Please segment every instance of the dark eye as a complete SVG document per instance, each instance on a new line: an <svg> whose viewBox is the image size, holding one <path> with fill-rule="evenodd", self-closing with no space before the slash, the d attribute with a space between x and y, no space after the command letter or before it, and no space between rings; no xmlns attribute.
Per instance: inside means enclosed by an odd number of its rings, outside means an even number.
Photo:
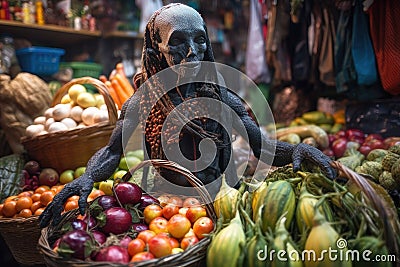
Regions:
<svg viewBox="0 0 400 267"><path fill-rule="evenodd" d="M195 42L201 44L205 43L206 42L206 38L203 36L198 36L200 37L196 37Z"/></svg>
<svg viewBox="0 0 400 267"><path fill-rule="evenodd" d="M181 38L175 37L174 37L169 40L169 44L175 46L181 44L183 42Z"/></svg>

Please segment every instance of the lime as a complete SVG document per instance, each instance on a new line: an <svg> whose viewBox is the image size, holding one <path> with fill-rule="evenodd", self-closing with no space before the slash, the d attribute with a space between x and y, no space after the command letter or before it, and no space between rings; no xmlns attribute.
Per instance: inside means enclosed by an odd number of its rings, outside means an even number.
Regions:
<svg viewBox="0 0 400 267"><path fill-rule="evenodd" d="M133 156L138 158L142 160L143 162L144 158L144 150L142 149L137 149L139 150L129 151L126 153L126 157L128 157Z"/></svg>
<svg viewBox="0 0 400 267"><path fill-rule="evenodd" d="M83 167L79 167L75 169L74 173L74 177L75 179L79 177L84 174L86 170L86 166L81 166Z"/></svg>
<svg viewBox="0 0 400 267"><path fill-rule="evenodd" d="M60 175L59 180L61 184L66 184L73 181L74 179L74 170L67 170L63 171Z"/></svg>
<svg viewBox="0 0 400 267"><path fill-rule="evenodd" d="M142 160L139 159L139 158L132 156L128 156L126 157L122 157L120 161L119 166L120 169L128 171L128 170L137 166Z"/></svg>

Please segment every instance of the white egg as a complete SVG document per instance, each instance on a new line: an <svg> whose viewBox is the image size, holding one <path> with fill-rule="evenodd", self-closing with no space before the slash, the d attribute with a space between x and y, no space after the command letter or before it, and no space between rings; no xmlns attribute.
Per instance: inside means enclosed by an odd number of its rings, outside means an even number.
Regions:
<svg viewBox="0 0 400 267"><path fill-rule="evenodd" d="M50 117L52 118L48 118L45 123L45 127L44 125L45 130L48 130L51 124L55 122L54 118Z"/></svg>

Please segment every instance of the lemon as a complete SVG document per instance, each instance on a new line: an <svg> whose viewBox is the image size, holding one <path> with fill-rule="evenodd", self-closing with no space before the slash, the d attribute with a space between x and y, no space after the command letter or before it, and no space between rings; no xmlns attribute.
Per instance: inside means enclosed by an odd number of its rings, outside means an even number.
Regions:
<svg viewBox="0 0 400 267"><path fill-rule="evenodd" d="M79 84L73 84L68 90L68 94L71 100L75 102L76 102L77 99L79 94L84 93L82 92L87 92L86 88L83 85Z"/></svg>
<svg viewBox="0 0 400 267"><path fill-rule="evenodd" d="M108 180L100 182L99 186L99 190L103 191L106 195L113 195L113 191L112 190L114 182L113 180Z"/></svg>
<svg viewBox="0 0 400 267"><path fill-rule="evenodd" d="M96 106L96 100L93 94L86 92L82 92L77 96L76 103L83 108L94 107Z"/></svg>
<svg viewBox="0 0 400 267"><path fill-rule="evenodd" d="M60 102L62 103L60 104L70 104L72 100L71 99L69 95L70 94L65 94L62 98Z"/></svg>
<svg viewBox="0 0 400 267"><path fill-rule="evenodd" d="M100 108L104 103L105 105L105 101L103 95L99 94L94 94L94 96L96 100L96 107Z"/></svg>

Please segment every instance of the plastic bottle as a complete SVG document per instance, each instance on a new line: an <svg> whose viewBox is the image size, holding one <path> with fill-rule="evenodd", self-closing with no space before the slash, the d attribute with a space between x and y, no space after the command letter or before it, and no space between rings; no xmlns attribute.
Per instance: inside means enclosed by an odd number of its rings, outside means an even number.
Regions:
<svg viewBox="0 0 400 267"><path fill-rule="evenodd" d="M43 6L43 4L41 0L36 0L36 4L35 2L36 8L36 20L37 24L42 25L44 24Z"/></svg>
<svg viewBox="0 0 400 267"><path fill-rule="evenodd" d="M28 24L30 23L30 10L28 1L24 1L22 4L22 22Z"/></svg>

